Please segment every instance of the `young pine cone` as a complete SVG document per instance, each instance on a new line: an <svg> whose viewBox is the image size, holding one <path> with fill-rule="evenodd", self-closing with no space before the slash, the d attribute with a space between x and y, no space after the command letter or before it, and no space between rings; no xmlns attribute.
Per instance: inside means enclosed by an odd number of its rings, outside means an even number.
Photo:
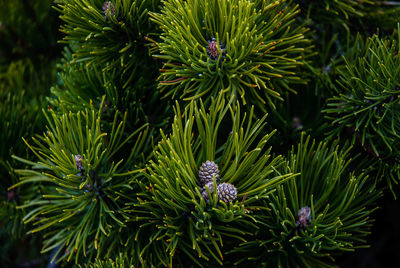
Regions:
<svg viewBox="0 0 400 268"><path fill-rule="evenodd" d="M232 184L228 183L222 183L217 187L217 191L218 199L219 200L224 202L227 203L231 202L237 198L237 189Z"/></svg>
<svg viewBox="0 0 400 268"><path fill-rule="evenodd" d="M110 1L106 1L105 3L104 1L103 8L104 18L108 19L106 18L110 16L115 16L115 8L114 4Z"/></svg>
<svg viewBox="0 0 400 268"><path fill-rule="evenodd" d="M214 190L214 185L212 180L210 183L209 181L206 185L202 187L202 193L201 193L203 198L205 199L206 203L208 203ZM208 187L210 194L210 196L208 193L206 187Z"/></svg>
<svg viewBox="0 0 400 268"><path fill-rule="evenodd" d="M301 207L299 211L298 212L296 223L297 226L301 228L304 228L310 224L311 220L311 208L310 208L306 206L305 207Z"/></svg>
<svg viewBox="0 0 400 268"><path fill-rule="evenodd" d="M207 161L202 164L199 170L199 176L202 187L203 186L210 182L213 182L213 175L214 175L217 182L220 176L219 174L219 170L217 165L215 162L207 160Z"/></svg>
<svg viewBox="0 0 400 268"><path fill-rule="evenodd" d="M218 45L216 38L212 38L212 40L210 41L208 41L207 49L207 53L210 58L210 59L214 60L218 59L219 56ZM226 52L225 50L226 46L221 44L219 46L222 53L222 57L225 57Z"/></svg>

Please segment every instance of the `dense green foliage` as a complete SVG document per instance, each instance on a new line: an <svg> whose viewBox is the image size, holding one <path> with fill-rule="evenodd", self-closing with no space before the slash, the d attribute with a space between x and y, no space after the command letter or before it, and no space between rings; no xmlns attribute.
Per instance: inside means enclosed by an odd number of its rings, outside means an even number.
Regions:
<svg viewBox="0 0 400 268"><path fill-rule="evenodd" d="M325 111L335 127L330 133L337 134L344 131L366 151L370 157L375 159L391 188L393 181L397 182L399 178L400 167L399 150L400 118L397 112L400 107L400 90L399 69L400 58L399 54L400 42L399 28L394 34L382 40L376 35L367 40L361 51L351 57L345 57L346 64L345 69L340 71L338 82L339 87L335 96L328 100L328 107Z"/></svg>
<svg viewBox="0 0 400 268"><path fill-rule="evenodd" d="M323 0L319 1L287 0L72 0L0 1L0 223L0 266L19 267L57 265L68 267L231 267L241 266L268 267L334 267L337 259L369 245L369 235L373 229L380 200L399 197L400 155L400 74L400 1Z"/></svg>
<svg viewBox="0 0 400 268"><path fill-rule="evenodd" d="M128 138L123 138L126 117L118 121L118 113L115 113L114 122L110 131L103 130L101 126L101 113L93 110L80 111L82 112L64 114L59 118L53 111L48 119L48 130L44 135L33 138L33 145L27 144L39 160L37 163L21 159L19 160L33 166L34 170L16 170L22 180L13 187L21 184L32 183L41 183L43 187L36 198L30 200L19 208L32 208L24 218L24 223L33 222L34 228L30 233L48 229L42 252L46 252L58 246L57 255L61 254L60 260L65 258L70 259L74 254L77 262L79 255L91 255L96 248L98 257L102 252L105 238L118 230L118 226L124 226L124 215L120 212L128 197L124 189L131 189L127 179L134 174L136 169L143 165L140 153L146 139L146 131L138 133L142 128L132 133ZM125 159L121 157L122 149L132 137L136 137L135 146L128 150L128 154ZM107 250L113 249L109 244ZM104 107L102 103L100 110Z"/></svg>
<svg viewBox="0 0 400 268"><path fill-rule="evenodd" d="M152 13L152 18L162 28L161 40L155 43L154 53L155 57L166 61L159 76L161 91L165 95L174 98L181 98L192 99L204 96L217 96L220 91L228 92L243 103L257 104L261 109L266 110L266 103L273 105L271 98L277 98L282 99L281 92L292 91L289 83L305 83L293 70L301 64L301 54L309 42L303 37L306 29L296 24L293 19L299 11L295 5L289 4L284 1L251 1L243 0L221 1L194 0L192 1L164 1L165 6L160 14ZM217 57L210 56L210 42L217 42Z"/></svg>
<svg viewBox="0 0 400 268"><path fill-rule="evenodd" d="M243 243L242 247L247 250L249 259L253 259L260 265L271 267L319 267L332 266L325 262L342 251L351 251L363 245L365 238L372 223L370 215L374 210L371 206L381 194L380 191L375 191L373 181L363 174L356 175L348 170L349 161L348 156L349 150L344 150L335 143L331 145L324 143L317 144L302 135L300 142L296 149L292 148L288 156L288 163L287 172L294 172L300 174L297 178L277 187L276 194L270 195L264 206L272 208L260 217L259 222L261 226L255 240ZM303 208L310 208L309 222L303 223L300 214Z"/></svg>
<svg viewBox="0 0 400 268"><path fill-rule="evenodd" d="M137 235L145 241L143 234L152 234L150 247L145 251L143 259L154 252L164 252L157 261L169 266L176 263L189 265L188 260L207 267L209 261L222 263L226 250L244 241L243 235L252 236L256 227L254 215L249 210L257 209L261 203L276 185L292 177L292 173L279 174L278 170L285 164L281 156L272 157L267 144L272 133L263 136L259 135L265 124L265 116L252 123L253 113L245 114L241 118L239 104L232 106L225 104L221 94L217 100L212 101L208 112L201 101L198 105L192 102L181 115L179 106L175 107L176 115L172 128L172 134L168 137L164 136L155 150L155 159L150 162L146 176L150 184L150 189L146 189L148 184L141 183L143 191L139 196L139 204L134 204L133 212L138 213L138 221L142 223ZM214 176L214 190L216 183L229 182L237 188L237 200L228 204L218 201L215 190L208 203L202 196L198 173L200 165L207 160L215 160L220 169L221 179L217 182Z"/></svg>
<svg viewBox="0 0 400 268"><path fill-rule="evenodd" d="M0 159L0 266L11 267L29 260L34 261L41 257L37 246L41 241L40 236L25 235L27 229L22 220L27 210L15 208L34 197L34 188L24 187L9 189L13 184L18 183L18 176L14 173L14 168L21 168L25 165L11 158L13 154L28 158L33 156L24 144L22 137L29 137L43 129L41 108L46 106L44 97L48 94L49 88L56 80L55 64L60 50L57 45L59 24L56 11L52 10L50 0L30 1L19 0L13 1L1 0L0 21Z"/></svg>
<svg viewBox="0 0 400 268"><path fill-rule="evenodd" d="M145 36L152 32L154 27L150 22L148 16L148 11L155 11L159 5L159 0L141 0L137 1L125 0L112 1L112 6L108 12L105 8L106 2L94 0L72 0L70 1L61 1L57 9L62 14L61 19L66 23L60 28L66 35L64 39L65 43L74 43L76 47L74 54L74 59L79 62L84 62L88 64L96 63L101 66L100 70L112 70L115 68L121 68L126 80L124 85L127 85L134 77L136 69L153 63L146 61Z"/></svg>
<svg viewBox="0 0 400 268"><path fill-rule="evenodd" d="M85 267L96 268L117 268L134 267L133 260L133 259L127 256L127 254L124 255L120 253L115 259L110 259L102 261L103 260L97 259L93 264L89 264L88 266Z"/></svg>

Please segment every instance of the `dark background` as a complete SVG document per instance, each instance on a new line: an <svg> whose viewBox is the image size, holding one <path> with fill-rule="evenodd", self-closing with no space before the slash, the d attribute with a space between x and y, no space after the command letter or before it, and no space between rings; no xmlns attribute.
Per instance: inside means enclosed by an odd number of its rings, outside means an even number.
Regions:
<svg viewBox="0 0 400 268"><path fill-rule="evenodd" d="M337 258L337 263L339 267L346 268L375 268L400 267L400 230L399 226L400 222L400 200L394 200L393 196L390 192L386 192L384 196L377 202L380 209L376 211L372 216L375 220L374 225L371 230L371 234L367 237L367 243L370 247L357 250L354 252L350 252L346 253L342 256Z"/></svg>

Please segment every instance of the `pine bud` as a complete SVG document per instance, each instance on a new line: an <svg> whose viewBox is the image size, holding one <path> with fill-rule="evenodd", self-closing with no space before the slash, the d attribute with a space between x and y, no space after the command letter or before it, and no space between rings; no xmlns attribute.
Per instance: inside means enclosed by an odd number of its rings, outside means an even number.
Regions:
<svg viewBox="0 0 400 268"><path fill-rule="evenodd" d="M208 41L207 49L207 53L209 57L213 60L217 59L219 56L218 47L217 49L218 44L215 38L211 38L213 39L210 41ZM225 54L225 48L224 46L220 44L219 46L223 57Z"/></svg>
<svg viewBox="0 0 400 268"><path fill-rule="evenodd" d="M209 182L204 186L202 188L202 196L208 204L210 197L211 199L211 194L212 196L214 189L214 185L212 180L211 182ZM208 193L206 188L208 188L210 193L210 196Z"/></svg>
<svg viewBox="0 0 400 268"><path fill-rule="evenodd" d="M84 163L83 165L84 158L80 155L75 155L74 157L76 165L77 168L79 172L78 175L82 175L81 173L85 172L84 171Z"/></svg>
<svg viewBox="0 0 400 268"><path fill-rule="evenodd" d="M110 1L106 1L105 3L104 1L103 9L104 17L106 18L112 16L116 15L115 14L115 9L114 4Z"/></svg>
<svg viewBox="0 0 400 268"><path fill-rule="evenodd" d="M105 100L103 104L102 110L103 114L109 114L112 110L112 105L110 101L106 100ZM98 102L98 108L101 108L102 102Z"/></svg>
<svg viewBox="0 0 400 268"><path fill-rule="evenodd" d="M302 228L306 227L311 221L311 209L308 207L306 206L299 209L297 219L295 224L301 228Z"/></svg>
<svg viewBox="0 0 400 268"><path fill-rule="evenodd" d="M7 192L7 201L10 202L11 202L17 199L17 194L15 190L16 189L13 189Z"/></svg>
<svg viewBox="0 0 400 268"><path fill-rule="evenodd" d="M218 200L228 203L234 201L237 197L237 189L232 184L228 183L221 183L217 188Z"/></svg>
<svg viewBox="0 0 400 268"><path fill-rule="evenodd" d="M210 182L213 182L213 174L215 177L216 181L220 178L218 166L215 162L207 160L207 161L202 164L199 170L199 176L202 187L203 186Z"/></svg>

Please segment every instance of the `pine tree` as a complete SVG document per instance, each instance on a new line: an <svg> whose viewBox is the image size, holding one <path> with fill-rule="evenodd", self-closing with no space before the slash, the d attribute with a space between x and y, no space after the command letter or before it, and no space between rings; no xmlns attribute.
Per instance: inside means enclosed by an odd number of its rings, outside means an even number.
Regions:
<svg viewBox="0 0 400 268"><path fill-rule="evenodd" d="M376 236L385 235L389 228L377 229L382 223L379 207L387 208L399 195L400 157L399 100L400 1L323 0L319 1L277 0L75 0L3 1L0 19L0 265L6 267L58 266L65 267L335 267L342 264L345 257L364 253ZM399 211L392 211L383 217L392 217Z"/></svg>

